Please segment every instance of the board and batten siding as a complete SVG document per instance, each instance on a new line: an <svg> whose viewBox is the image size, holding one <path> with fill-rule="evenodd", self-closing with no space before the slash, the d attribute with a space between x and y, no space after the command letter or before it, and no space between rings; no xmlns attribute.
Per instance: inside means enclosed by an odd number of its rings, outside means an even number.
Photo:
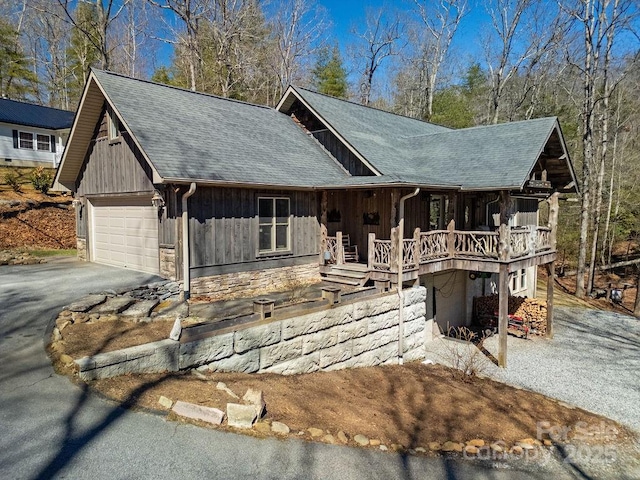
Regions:
<svg viewBox="0 0 640 480"><path fill-rule="evenodd" d="M76 181L76 191L79 196L87 195L132 194L139 194L145 192L152 193L154 189L152 181L153 175L150 167L128 133L123 131L118 139L110 141L106 135L106 111L105 109L96 128L82 167Z"/></svg>
<svg viewBox="0 0 640 480"><path fill-rule="evenodd" d="M319 253L319 241L318 202L316 192L259 190L232 188L199 187L189 201L189 216L191 268L195 277L206 276L224 273L292 265L313 262ZM263 255L258 252L258 197L281 197L290 199L290 252L283 254Z"/></svg>

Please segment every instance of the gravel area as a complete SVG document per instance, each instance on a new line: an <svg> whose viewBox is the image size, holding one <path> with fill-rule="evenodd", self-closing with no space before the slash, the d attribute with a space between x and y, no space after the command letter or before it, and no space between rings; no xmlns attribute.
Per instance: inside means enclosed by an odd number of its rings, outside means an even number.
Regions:
<svg viewBox="0 0 640 480"><path fill-rule="evenodd" d="M640 431L640 321L633 317L612 312L571 308L555 308L555 334L553 340L535 337L525 340L510 336L508 340L507 369L502 369L492 366L490 375L499 380L526 388L605 416ZM485 342L486 349L497 355L498 337L494 336Z"/></svg>

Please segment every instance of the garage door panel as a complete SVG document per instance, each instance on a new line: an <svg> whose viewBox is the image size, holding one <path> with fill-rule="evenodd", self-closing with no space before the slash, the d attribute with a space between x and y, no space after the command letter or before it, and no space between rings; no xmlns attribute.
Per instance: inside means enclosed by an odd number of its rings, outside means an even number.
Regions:
<svg viewBox="0 0 640 480"><path fill-rule="evenodd" d="M150 199L131 198L127 199L95 199L91 201L93 255L92 259L96 262L153 273L158 273L159 269L157 209L151 205Z"/></svg>

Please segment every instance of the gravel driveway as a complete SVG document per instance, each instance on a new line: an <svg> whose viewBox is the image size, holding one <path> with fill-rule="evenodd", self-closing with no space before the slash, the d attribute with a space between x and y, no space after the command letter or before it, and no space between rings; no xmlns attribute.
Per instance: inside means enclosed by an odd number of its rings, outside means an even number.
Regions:
<svg viewBox="0 0 640 480"><path fill-rule="evenodd" d="M555 308L555 333L553 341L535 337L525 340L510 336L508 340L507 369L491 368L491 376L502 381L529 389L611 418L640 432L640 320L633 317L611 312L571 308ZM497 335L484 342L487 350L497 355Z"/></svg>

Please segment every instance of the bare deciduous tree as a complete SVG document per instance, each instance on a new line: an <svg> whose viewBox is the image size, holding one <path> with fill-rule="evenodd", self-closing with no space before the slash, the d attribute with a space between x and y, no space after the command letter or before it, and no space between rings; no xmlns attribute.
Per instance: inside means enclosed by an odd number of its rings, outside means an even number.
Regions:
<svg viewBox="0 0 640 480"><path fill-rule="evenodd" d="M355 57L363 63L361 70L361 78L359 87L361 104L369 105L370 101L374 76L385 59L397 54L402 47L398 45L403 35L403 27L398 16L388 19L381 8L377 11L367 10L364 32L353 31L359 41L355 48Z"/></svg>

